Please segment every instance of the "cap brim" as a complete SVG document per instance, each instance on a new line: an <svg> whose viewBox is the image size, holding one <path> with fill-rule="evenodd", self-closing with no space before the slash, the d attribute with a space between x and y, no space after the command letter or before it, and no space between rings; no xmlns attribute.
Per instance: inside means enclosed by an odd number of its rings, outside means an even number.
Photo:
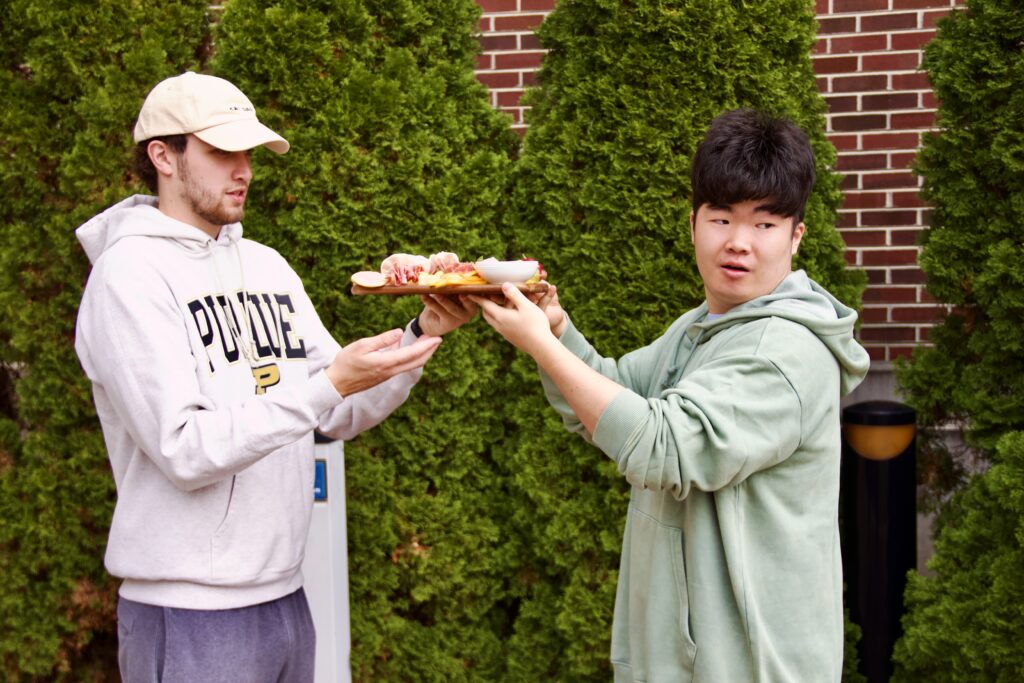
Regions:
<svg viewBox="0 0 1024 683"><path fill-rule="evenodd" d="M258 121L249 119L235 121L218 125L193 133L196 137L217 148L227 151L244 151L262 145L274 152L280 154L286 153L290 147L288 141Z"/></svg>

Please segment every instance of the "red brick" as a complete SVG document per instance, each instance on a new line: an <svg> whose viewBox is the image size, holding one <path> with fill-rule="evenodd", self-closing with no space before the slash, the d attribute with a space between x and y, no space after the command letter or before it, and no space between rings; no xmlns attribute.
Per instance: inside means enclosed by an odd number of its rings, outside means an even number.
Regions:
<svg viewBox="0 0 1024 683"><path fill-rule="evenodd" d="M521 0L522 4L521 9L524 11L550 11L554 10L556 4L556 0Z"/></svg>
<svg viewBox="0 0 1024 683"><path fill-rule="evenodd" d="M515 88L521 86L521 72L497 72L490 71L477 74L477 78L481 83L490 88Z"/></svg>
<svg viewBox="0 0 1024 683"><path fill-rule="evenodd" d="M942 306L901 306L892 308L892 318L894 322L913 323L933 323L941 321L945 317L946 309Z"/></svg>
<svg viewBox="0 0 1024 683"><path fill-rule="evenodd" d="M948 0L893 0L892 10L916 9L937 8L950 6Z"/></svg>
<svg viewBox="0 0 1024 683"><path fill-rule="evenodd" d="M875 134L865 134L862 138L862 147L866 150L893 150L916 149L920 143L919 136L915 133L879 133Z"/></svg>
<svg viewBox="0 0 1024 683"><path fill-rule="evenodd" d="M904 13L890 13L878 15L869 15L861 17L861 26L860 30L865 33L878 32L888 33L893 31L919 28L918 19L918 14L910 12Z"/></svg>
<svg viewBox="0 0 1024 683"><path fill-rule="evenodd" d="M927 278L923 271L918 268L909 268L905 269L893 269L890 271L891 281L893 285L922 285L926 283Z"/></svg>
<svg viewBox="0 0 1024 683"><path fill-rule="evenodd" d="M923 231L921 228L915 228L911 229L898 229L890 231L890 242L892 246L900 247L909 246L917 246L920 241L920 237Z"/></svg>
<svg viewBox="0 0 1024 683"><path fill-rule="evenodd" d="M926 109L936 109L939 105L939 101L933 92L921 93L921 106Z"/></svg>
<svg viewBox="0 0 1024 683"><path fill-rule="evenodd" d="M866 95L862 98L862 110L867 111L885 111L897 109L915 109L918 105L918 97L917 93L886 93L888 94Z"/></svg>
<svg viewBox="0 0 1024 683"><path fill-rule="evenodd" d="M825 100L831 114L856 112L858 109L858 100L856 96L839 96L835 97L825 97Z"/></svg>
<svg viewBox="0 0 1024 683"><path fill-rule="evenodd" d="M842 209L886 208L887 204L887 197L885 192L857 192L855 193L846 193L843 197Z"/></svg>
<svg viewBox="0 0 1024 683"><path fill-rule="evenodd" d="M812 55L825 54L829 53L828 47L828 43L827 39L823 38L816 39L811 51Z"/></svg>
<svg viewBox="0 0 1024 683"><path fill-rule="evenodd" d="M498 12L514 12L519 10L518 4L518 0L475 0L484 13Z"/></svg>
<svg viewBox="0 0 1024 683"><path fill-rule="evenodd" d="M886 72L895 71L916 70L919 65L921 56L919 52L906 52L906 53L871 55L866 55L862 57L862 70L871 72L878 71Z"/></svg>
<svg viewBox="0 0 1024 683"><path fill-rule="evenodd" d="M857 216L856 212L840 212L837 220L836 227L850 229L858 227Z"/></svg>
<svg viewBox="0 0 1024 683"><path fill-rule="evenodd" d="M890 168L894 169L901 169L912 170L911 166L916 156L916 152L905 152L901 153L895 153L891 155Z"/></svg>
<svg viewBox="0 0 1024 683"><path fill-rule="evenodd" d="M860 340L858 335L858 340L864 345L868 353L870 361L873 363L882 362L887 360L886 351L887 347L883 346L874 346L866 343L862 340Z"/></svg>
<svg viewBox="0 0 1024 683"><path fill-rule="evenodd" d="M834 0L833 5L833 14L874 11L884 10L889 9L888 0Z"/></svg>
<svg viewBox="0 0 1024 683"><path fill-rule="evenodd" d="M822 18L818 20L818 35L825 35L839 33L854 33L857 29L857 24L856 17L852 16L846 17L832 17Z"/></svg>
<svg viewBox="0 0 1024 683"><path fill-rule="evenodd" d="M520 40L520 49L527 50L534 50L541 49L541 44L537 35L533 33L523 34L519 36Z"/></svg>
<svg viewBox="0 0 1024 683"><path fill-rule="evenodd" d="M860 338L866 342L912 342L917 340L916 329L910 326L895 327L890 325L884 326L869 326L865 325L860 328Z"/></svg>
<svg viewBox="0 0 1024 683"><path fill-rule="evenodd" d="M522 91L507 91L497 92L497 103L499 107L506 108L515 107L519 106L519 101L522 95Z"/></svg>
<svg viewBox="0 0 1024 683"><path fill-rule="evenodd" d="M482 54L478 54L476 57L476 68L479 70L488 70L493 69L493 60L491 55Z"/></svg>
<svg viewBox="0 0 1024 683"><path fill-rule="evenodd" d="M493 24L490 17L482 17L479 22L478 27L479 33L484 34L491 32L493 28Z"/></svg>
<svg viewBox="0 0 1024 683"><path fill-rule="evenodd" d="M886 232L882 230L844 229L839 231L841 236L848 247L880 247L886 245Z"/></svg>
<svg viewBox="0 0 1024 683"><path fill-rule="evenodd" d="M888 86L888 77L882 73L877 75L839 76L832 78L832 91L837 93L844 92L885 91Z"/></svg>
<svg viewBox="0 0 1024 683"><path fill-rule="evenodd" d="M829 0L815 0L815 6L816 14L821 15L829 13Z"/></svg>
<svg viewBox="0 0 1024 683"><path fill-rule="evenodd" d="M900 33L892 34L891 38L892 50L916 50L921 49L935 37L935 30L926 30L918 32Z"/></svg>
<svg viewBox="0 0 1024 683"><path fill-rule="evenodd" d="M535 69L540 67L544 52L515 52L517 53L497 54L494 55L494 59L495 69L501 70L508 69Z"/></svg>
<svg viewBox="0 0 1024 683"><path fill-rule="evenodd" d="M860 188L859 180L860 176L857 174L851 174L843 177L840 182L840 190L855 190Z"/></svg>
<svg viewBox="0 0 1024 683"><path fill-rule="evenodd" d="M841 57L815 57L812 61L814 72L818 74L855 73L858 69L858 58L851 56L843 56Z"/></svg>
<svg viewBox="0 0 1024 683"><path fill-rule="evenodd" d="M870 115L835 116L831 118L831 126L834 131L845 132L855 131L876 130L886 128L886 116L877 114Z"/></svg>
<svg viewBox="0 0 1024 683"><path fill-rule="evenodd" d="M827 138L839 152L859 149L858 148L858 136L852 135L831 134Z"/></svg>
<svg viewBox="0 0 1024 683"><path fill-rule="evenodd" d="M825 77L816 77L815 81L816 83L816 88L819 93L825 93L829 92L828 79Z"/></svg>
<svg viewBox="0 0 1024 683"><path fill-rule="evenodd" d="M888 315L888 308L882 307L865 306L859 314L860 320L865 324L881 324L889 322Z"/></svg>
<svg viewBox="0 0 1024 683"><path fill-rule="evenodd" d="M493 18L494 26L494 31L520 31L536 29L544 20L544 15L538 14L521 15L497 16Z"/></svg>
<svg viewBox="0 0 1024 683"><path fill-rule="evenodd" d="M915 90L926 90L931 88L927 73L918 72L917 73L901 74L896 74L892 76L892 86L894 91Z"/></svg>
<svg viewBox="0 0 1024 683"><path fill-rule="evenodd" d="M917 263L917 257L918 253L917 249L885 249L883 250L866 250L860 253L860 257L861 263L866 266L872 265L883 266L909 265Z"/></svg>
<svg viewBox="0 0 1024 683"><path fill-rule="evenodd" d="M480 40L481 48L484 52L503 50L514 50L518 49L518 37L514 34L494 34L490 35L482 36Z"/></svg>
<svg viewBox="0 0 1024 683"><path fill-rule="evenodd" d="M944 10L931 11L925 12L923 26L927 28L933 28L937 26L938 22L951 14L951 9L942 9Z"/></svg>
<svg viewBox="0 0 1024 683"><path fill-rule="evenodd" d="M913 225L917 225L918 215L916 211L910 210L887 210L883 211L864 211L861 215L861 224L865 226L882 227L889 227Z"/></svg>
<svg viewBox="0 0 1024 683"><path fill-rule="evenodd" d="M934 111L919 111L921 112L903 113L894 113L891 118L892 128L897 130L910 129L926 129L934 127L935 115Z"/></svg>
<svg viewBox="0 0 1024 683"><path fill-rule="evenodd" d="M863 174L861 181L862 189L895 189L916 188L918 185L917 177L913 174L901 172L895 173Z"/></svg>
<svg viewBox="0 0 1024 683"><path fill-rule="evenodd" d="M538 81L536 72L531 71L527 72L522 72L523 87L531 87L537 85Z"/></svg>
<svg viewBox="0 0 1024 683"><path fill-rule="evenodd" d="M923 207L925 203L921 199L917 191L912 191L908 192L892 192L892 206L899 208Z"/></svg>
<svg viewBox="0 0 1024 683"><path fill-rule="evenodd" d="M875 35L860 35L849 37L830 38L831 54L874 52L886 50L888 47L888 40L886 35L882 34Z"/></svg>
<svg viewBox="0 0 1024 683"><path fill-rule="evenodd" d="M889 269L864 269L864 271L867 276L869 288L871 286L885 285L888 281L888 277Z"/></svg>
<svg viewBox="0 0 1024 683"><path fill-rule="evenodd" d="M887 168L887 155L883 154L840 154L838 157L837 169L841 171L878 170Z"/></svg>

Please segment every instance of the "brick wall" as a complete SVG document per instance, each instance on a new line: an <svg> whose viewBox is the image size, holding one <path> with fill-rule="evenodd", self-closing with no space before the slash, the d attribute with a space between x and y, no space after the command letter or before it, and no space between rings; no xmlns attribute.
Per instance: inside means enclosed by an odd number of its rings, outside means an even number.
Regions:
<svg viewBox="0 0 1024 683"><path fill-rule="evenodd" d="M916 345L926 341L929 329L944 309L924 292L924 277L916 263L918 237L927 224L928 210L918 197L919 180L909 169L921 135L933 127L936 103L925 74L919 71L923 47L934 34L936 20L963 3L959 0L815 0L820 33L812 57L821 93L829 104L828 135L838 151L838 169L844 176L839 228L846 243L848 264L865 269L870 282L864 298L860 337L872 356L874 368L885 370L895 358L907 356ZM556 0L477 0L483 12L480 25L482 52L478 60L477 78L489 88L492 105L512 115L516 131L524 133L525 125L519 100L524 88L534 84L534 73L544 55L532 31L554 7Z"/></svg>

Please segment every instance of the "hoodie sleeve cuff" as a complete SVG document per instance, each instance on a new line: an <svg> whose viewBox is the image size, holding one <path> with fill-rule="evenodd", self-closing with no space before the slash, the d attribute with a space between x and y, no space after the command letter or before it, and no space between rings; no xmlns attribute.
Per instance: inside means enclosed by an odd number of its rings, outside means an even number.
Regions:
<svg viewBox="0 0 1024 683"><path fill-rule="evenodd" d="M642 427L650 410L648 400L629 390L622 390L614 397L601 415L592 435L593 443L612 459L617 461L629 442L633 440L635 433Z"/></svg>
<svg viewBox="0 0 1024 683"><path fill-rule="evenodd" d="M310 377L310 390L308 398L312 410L314 415L320 415L340 404L344 399L327 376L326 371L321 371Z"/></svg>

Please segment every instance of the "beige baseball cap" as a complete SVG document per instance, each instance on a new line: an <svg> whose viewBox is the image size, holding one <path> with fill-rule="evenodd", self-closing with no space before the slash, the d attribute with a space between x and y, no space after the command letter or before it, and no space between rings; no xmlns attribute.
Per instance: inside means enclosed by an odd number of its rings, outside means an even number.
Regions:
<svg viewBox="0 0 1024 683"><path fill-rule="evenodd" d="M279 154L287 152L290 146L285 139L258 121L254 107L250 101L236 86L223 78L189 72L160 81L150 92L144 102L134 129L134 141L140 142L154 137L181 134L192 134L214 147L227 151L243 151L262 145Z"/></svg>

